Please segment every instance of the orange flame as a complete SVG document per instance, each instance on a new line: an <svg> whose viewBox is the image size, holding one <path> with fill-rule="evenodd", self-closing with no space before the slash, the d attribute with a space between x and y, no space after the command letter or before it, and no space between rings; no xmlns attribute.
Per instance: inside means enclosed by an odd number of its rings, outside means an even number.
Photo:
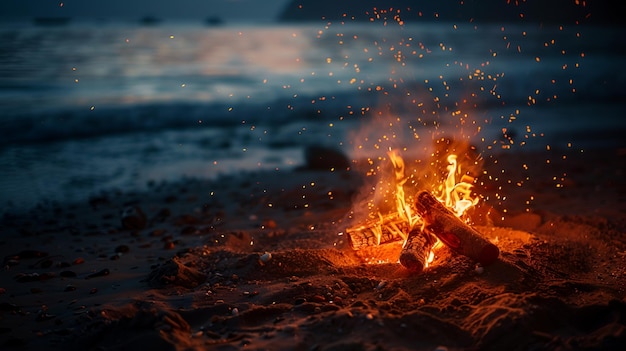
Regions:
<svg viewBox="0 0 626 351"><path fill-rule="evenodd" d="M387 154L394 171L385 179L379 180L379 187L388 190L378 189L387 198L383 201L393 202L395 204L387 209L390 213L384 213L382 209L372 205L372 199L369 199L369 208L378 213L371 213L369 217L374 219L348 229L347 232L367 231L375 237L375 246L395 240L402 240L404 247L409 232L416 227L424 225L424 220L416 213L411 197L422 189L416 187L414 183L407 184L408 178L405 171L405 162L397 150L389 150ZM456 154L450 154L447 158L447 176L443 182L438 188L440 194L437 198L459 217L463 216L467 210L478 203L478 198L472 198L472 184L475 178L462 173ZM436 250L443 246L438 240L431 250L426 267L434 260ZM392 195L393 199L387 197Z"/></svg>
<svg viewBox="0 0 626 351"><path fill-rule="evenodd" d="M455 213L458 217L462 217L467 210L478 203L478 198L474 199L471 198L471 189L474 178L468 175L462 175L460 180L457 183L456 175L461 175L461 166L457 164L457 155L452 154L447 157L449 164L447 167L448 175L443 185L444 184L443 193L437 198Z"/></svg>

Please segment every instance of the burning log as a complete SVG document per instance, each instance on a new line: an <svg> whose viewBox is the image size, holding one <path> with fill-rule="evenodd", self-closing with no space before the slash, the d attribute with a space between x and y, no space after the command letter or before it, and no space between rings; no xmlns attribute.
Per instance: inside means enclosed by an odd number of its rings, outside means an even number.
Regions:
<svg viewBox="0 0 626 351"><path fill-rule="evenodd" d="M421 273L427 265L431 250L437 239L427 232L420 229L414 229L409 234L406 242L401 252L399 260L402 265L409 270L416 273Z"/></svg>
<svg viewBox="0 0 626 351"><path fill-rule="evenodd" d="M398 214L393 213L384 216L377 220L371 220L360 226L353 227L346 230L349 237L352 248L357 250L363 247L376 246L405 239L408 226L405 220L401 218Z"/></svg>
<svg viewBox="0 0 626 351"><path fill-rule="evenodd" d="M491 243L481 236L481 234L470 226L464 223L457 217L431 194L427 191L423 191L417 195L416 206L417 210L424 220L425 224L424 230L434 235L454 251L460 254L467 256L484 265L492 264L499 257L499 250L497 246Z"/></svg>

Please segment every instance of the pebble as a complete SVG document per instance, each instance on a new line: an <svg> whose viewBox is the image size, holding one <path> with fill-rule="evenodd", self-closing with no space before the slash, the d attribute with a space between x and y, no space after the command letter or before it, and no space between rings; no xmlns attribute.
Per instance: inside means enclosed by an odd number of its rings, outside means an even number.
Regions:
<svg viewBox="0 0 626 351"><path fill-rule="evenodd" d="M272 259L272 254L268 252L266 252L259 257L259 262L260 260L261 265L263 265L268 262Z"/></svg>
<svg viewBox="0 0 626 351"><path fill-rule="evenodd" d="M146 226L147 222L146 216L139 206L133 206L125 208L122 212L121 217L121 221L123 228L127 229L136 230L142 229Z"/></svg>
<svg viewBox="0 0 626 351"><path fill-rule="evenodd" d="M383 280L381 281L380 281L376 288L376 290L379 290L385 287L387 283L387 281Z"/></svg>
<svg viewBox="0 0 626 351"><path fill-rule="evenodd" d="M475 268L475 272L478 274L480 274L484 273L484 267L480 265L477 265Z"/></svg>

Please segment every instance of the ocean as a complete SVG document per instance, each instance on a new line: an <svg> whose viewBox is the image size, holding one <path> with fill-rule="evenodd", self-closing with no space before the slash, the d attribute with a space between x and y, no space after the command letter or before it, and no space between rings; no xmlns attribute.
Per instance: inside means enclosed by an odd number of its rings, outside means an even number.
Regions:
<svg viewBox="0 0 626 351"><path fill-rule="evenodd" d="M356 158L357 150L400 147L410 150L413 143L444 137L466 139L482 153L511 152L556 148L624 147L626 86L624 31L615 28L443 23L392 25L377 23L238 24L217 26L166 22L151 26L130 23L85 21L51 27L19 22L0 23L0 202L6 211L20 210L42 202L79 201L104 190L144 190L149 183L194 178L211 178L235 172L294 169L304 163L303 150L307 145L326 145Z"/></svg>

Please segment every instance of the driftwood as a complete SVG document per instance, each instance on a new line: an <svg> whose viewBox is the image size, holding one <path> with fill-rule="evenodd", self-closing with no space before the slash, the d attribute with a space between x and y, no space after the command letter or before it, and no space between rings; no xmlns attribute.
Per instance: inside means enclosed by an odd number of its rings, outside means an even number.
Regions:
<svg viewBox="0 0 626 351"><path fill-rule="evenodd" d="M423 191L417 195L416 206L417 210L425 222L424 231L434 235L452 250L459 254L467 256L484 265L492 264L499 257L499 251L498 247L484 238L480 233L470 226L464 223L431 194L431 193Z"/></svg>
<svg viewBox="0 0 626 351"><path fill-rule="evenodd" d="M363 247L376 246L405 239L400 234L408 232L408 225L405 220L396 214L389 214L381 218L369 221L360 226L349 228L346 231L349 237L352 248L357 250Z"/></svg>
<svg viewBox="0 0 626 351"><path fill-rule="evenodd" d="M401 252L399 260L402 265L409 270L416 273L421 273L426 266L432 248L436 241L436 238L427 232L420 229L414 229L409 234L406 242Z"/></svg>

